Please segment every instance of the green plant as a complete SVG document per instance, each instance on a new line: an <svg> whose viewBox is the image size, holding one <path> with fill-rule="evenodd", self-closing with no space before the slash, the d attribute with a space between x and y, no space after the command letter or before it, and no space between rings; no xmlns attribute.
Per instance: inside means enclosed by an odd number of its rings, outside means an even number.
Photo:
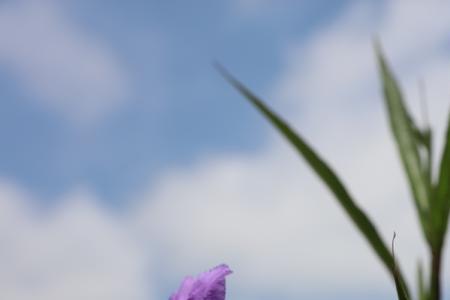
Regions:
<svg viewBox="0 0 450 300"><path fill-rule="evenodd" d="M438 173L435 175L432 168L432 133L430 128L420 128L415 124L404 103L400 89L385 59L380 46L376 43L375 50L384 92L384 98L392 131L409 184L424 237L429 249L431 259L429 268L430 278L428 284L424 283L421 265L418 270L419 286L418 300L441 300L441 273L442 253L447 227L450 205L450 116L448 122L448 126ZM348 216L368 242L394 280L399 299L411 299L410 292L402 272L396 264L394 256L393 243L391 251L386 245L372 222L366 214L356 203L351 195L338 177L322 158L305 142L303 138L247 88L218 63L216 67L226 80L238 90L287 140L305 160L331 191Z"/></svg>

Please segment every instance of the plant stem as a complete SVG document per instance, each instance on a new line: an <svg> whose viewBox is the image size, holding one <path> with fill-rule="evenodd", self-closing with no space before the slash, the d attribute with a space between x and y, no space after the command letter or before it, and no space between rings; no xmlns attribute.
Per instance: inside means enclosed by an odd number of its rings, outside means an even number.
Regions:
<svg viewBox="0 0 450 300"><path fill-rule="evenodd" d="M431 255L432 255L431 266L431 272L430 293L430 300L440 300L441 298L440 282L441 262L442 253L441 252L442 247L438 247L438 249L436 250L432 250Z"/></svg>

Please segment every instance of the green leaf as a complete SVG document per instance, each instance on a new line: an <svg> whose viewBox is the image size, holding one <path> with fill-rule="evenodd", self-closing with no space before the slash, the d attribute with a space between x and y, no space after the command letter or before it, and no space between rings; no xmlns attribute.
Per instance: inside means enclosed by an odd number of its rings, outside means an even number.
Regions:
<svg viewBox="0 0 450 300"><path fill-rule="evenodd" d="M417 137L419 131L415 125L404 104L403 98L399 87L383 55L379 46L375 46L378 59L381 77L383 84L384 97L389 117L391 128L396 141L402 162L408 178L411 190L415 200L415 204L425 236L429 243L433 244L433 233L430 227L429 215L430 197L430 184L428 181L426 172L423 167L424 163L420 161L419 150L419 146L421 142Z"/></svg>
<svg viewBox="0 0 450 300"><path fill-rule="evenodd" d="M362 210L357 206L344 186L332 170L314 151L300 136L291 129L289 125L273 112L248 89L234 78L220 65L216 65L217 68L227 81L232 85L252 104L259 110L280 133L284 136L322 180L331 191L349 217L367 240L393 277L399 275L402 285L406 287L404 279L399 273L396 275L395 262L390 252L381 238L376 228Z"/></svg>
<svg viewBox="0 0 450 300"><path fill-rule="evenodd" d="M440 231L440 241L441 247L447 228L450 206L450 115L449 113L446 135L444 142L444 146L441 160L440 165L439 176L437 184L435 188L435 199L436 203L435 208L436 214L438 214L437 218L436 218L438 222L437 227Z"/></svg>

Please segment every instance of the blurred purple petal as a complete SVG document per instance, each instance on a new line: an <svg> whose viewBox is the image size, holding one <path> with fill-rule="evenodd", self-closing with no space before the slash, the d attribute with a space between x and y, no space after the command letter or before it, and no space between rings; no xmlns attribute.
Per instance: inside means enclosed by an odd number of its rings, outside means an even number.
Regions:
<svg viewBox="0 0 450 300"><path fill-rule="evenodd" d="M177 292L170 297L170 300L224 300L226 292L225 285L225 277L233 272L224 263L206 272L201 274L195 278L189 276L184 279Z"/></svg>

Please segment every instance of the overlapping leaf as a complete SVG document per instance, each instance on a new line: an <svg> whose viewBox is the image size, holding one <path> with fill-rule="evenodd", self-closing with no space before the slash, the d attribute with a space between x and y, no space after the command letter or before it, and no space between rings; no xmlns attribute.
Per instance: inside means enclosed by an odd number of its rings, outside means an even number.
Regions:
<svg viewBox="0 0 450 300"><path fill-rule="evenodd" d="M450 116L449 114L446 135L444 142L444 146L442 154L442 158L440 163L440 167L438 181L435 187L435 199L436 205L433 206L433 216L437 221L437 228L439 229L440 245L441 247L442 245L447 228L450 206Z"/></svg>
<svg viewBox="0 0 450 300"><path fill-rule="evenodd" d="M431 226L430 215L430 195L431 185L430 181L427 177L428 170L424 170L424 165L428 163L428 168L431 168L431 164L420 160L419 149L420 145L427 141L418 137L423 136L414 123L405 106L400 89L381 51L380 47L376 47L376 50L379 64L381 77L383 84L384 97L389 117L391 128L394 135L403 165L407 175L423 230L426 238L430 244L434 244L436 239L434 231Z"/></svg>

